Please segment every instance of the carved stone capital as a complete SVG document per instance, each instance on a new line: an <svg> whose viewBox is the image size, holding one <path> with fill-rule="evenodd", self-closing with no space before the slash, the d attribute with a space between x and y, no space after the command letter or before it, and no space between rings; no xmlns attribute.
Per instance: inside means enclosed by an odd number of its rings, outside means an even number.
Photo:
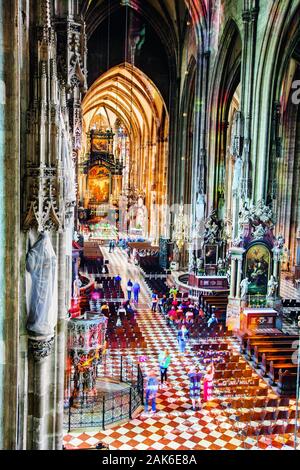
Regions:
<svg viewBox="0 0 300 470"><path fill-rule="evenodd" d="M49 338L45 338L37 337L38 338L29 337L29 350L32 354L35 361L39 361L47 357L52 354L54 343L54 337Z"/></svg>

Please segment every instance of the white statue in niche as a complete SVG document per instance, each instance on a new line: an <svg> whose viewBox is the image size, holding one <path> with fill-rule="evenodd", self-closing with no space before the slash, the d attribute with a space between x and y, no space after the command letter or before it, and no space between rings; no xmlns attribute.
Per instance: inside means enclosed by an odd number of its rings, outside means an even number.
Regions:
<svg viewBox="0 0 300 470"><path fill-rule="evenodd" d="M249 282L248 278L246 278L242 280L240 284L241 290L241 299L245 301L248 293L249 286Z"/></svg>
<svg viewBox="0 0 300 470"><path fill-rule="evenodd" d="M48 233L42 233L34 245L30 249L27 254L26 261L26 270L31 274L32 284L30 296L30 304L27 325L27 329L31 332L37 335L46 336L53 335L54 331L54 326L50 311L53 296L56 267L56 256L51 243Z"/></svg>
<svg viewBox="0 0 300 470"><path fill-rule="evenodd" d="M273 276L275 275L271 275L270 279L268 283L268 297L270 298L274 298L276 295L277 290L278 286L278 282L277 282L275 277Z"/></svg>
<svg viewBox="0 0 300 470"><path fill-rule="evenodd" d="M82 283L79 277L77 276L73 283L73 297L74 299L78 299L80 296L80 288L82 285Z"/></svg>
<svg viewBox="0 0 300 470"><path fill-rule="evenodd" d="M228 285L230 285L231 277L231 267L229 264L228 270L227 268L226 274Z"/></svg>
<svg viewBox="0 0 300 470"><path fill-rule="evenodd" d="M197 198L196 209L196 218L198 221L202 220L205 216L205 195L199 193Z"/></svg>
<svg viewBox="0 0 300 470"><path fill-rule="evenodd" d="M142 229L144 233L145 223L147 219L147 210L145 204L144 206L144 201L142 197L139 197L137 202L136 213L136 228L141 229Z"/></svg>
<svg viewBox="0 0 300 470"><path fill-rule="evenodd" d="M217 262L217 266L218 270L223 270L224 268L224 263L223 259L219 258Z"/></svg>
<svg viewBox="0 0 300 470"><path fill-rule="evenodd" d="M200 258L197 258L196 264L198 274L199 272L199 271L203 270L204 266L204 260L201 256Z"/></svg>

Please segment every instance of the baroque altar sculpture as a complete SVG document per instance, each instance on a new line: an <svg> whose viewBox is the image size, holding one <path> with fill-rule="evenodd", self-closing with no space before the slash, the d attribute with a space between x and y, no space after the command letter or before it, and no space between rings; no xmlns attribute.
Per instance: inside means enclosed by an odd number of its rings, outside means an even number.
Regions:
<svg viewBox="0 0 300 470"><path fill-rule="evenodd" d="M268 283L268 296L269 298L273 298L276 297L277 290L278 286L278 282L277 282L275 277L273 276L275 275L271 275L270 279Z"/></svg>
<svg viewBox="0 0 300 470"><path fill-rule="evenodd" d="M248 292L249 285L249 281L248 278L244 278L241 282L240 284L241 290L241 298L242 300L246 300Z"/></svg>

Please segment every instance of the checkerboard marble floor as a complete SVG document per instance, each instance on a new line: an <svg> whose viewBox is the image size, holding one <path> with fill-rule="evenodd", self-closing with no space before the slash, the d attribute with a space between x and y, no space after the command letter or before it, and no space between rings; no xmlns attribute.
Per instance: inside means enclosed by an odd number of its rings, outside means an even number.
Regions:
<svg viewBox="0 0 300 470"><path fill-rule="evenodd" d="M215 399L211 402L203 405L201 410L193 411L189 395L188 371L192 363L197 360L190 344L184 357L179 355L175 333L166 323L162 315L158 313L152 313L149 307L150 297L145 283L136 266L128 265L127 258L120 249L111 254L106 249L104 256L110 260L110 274L120 273L124 288L129 276L134 280L138 279L141 285L141 297L138 309L137 321L145 338L147 345L146 349L114 351L110 354L117 356L121 353L134 359L143 354L147 356L147 362L142 364L143 371L146 375L150 369L156 369L159 375L158 360L158 355L161 350L167 348L171 355L171 362L168 373L168 387L159 390L157 398L157 412L154 414L142 412L132 420L124 424L115 426L104 431L95 429L68 433L64 437L64 445L69 449L89 448L94 446L100 441L109 445L110 450L224 450L259 449L293 449L292 435L279 436L268 438L244 438L225 413L220 402L217 383L215 387ZM270 388L270 395L274 392ZM236 349L233 343L232 348Z"/></svg>

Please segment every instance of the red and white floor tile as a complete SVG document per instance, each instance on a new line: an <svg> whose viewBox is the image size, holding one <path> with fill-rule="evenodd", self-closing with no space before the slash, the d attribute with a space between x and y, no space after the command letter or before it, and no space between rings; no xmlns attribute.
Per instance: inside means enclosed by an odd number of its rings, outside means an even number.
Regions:
<svg viewBox="0 0 300 470"><path fill-rule="evenodd" d="M222 410L218 399L203 406L202 410L193 411L189 395L188 371L192 363L196 361L196 357L189 347L184 358L179 355L175 333L166 323L164 318L158 313L151 312L149 307L150 297L145 283L136 266L128 264L127 257L120 249L110 254L104 248L106 257L110 262L110 274L121 274L124 289L129 276L132 280L138 280L141 285L141 297L138 309L137 321L147 344L147 349L113 351L112 354L116 356L121 353L136 359L138 355L145 354L149 360L143 366L143 373L151 369L156 369L159 375L158 360L158 355L160 351L166 348L170 351L171 359L168 376L169 387L160 389L157 398L157 412L154 414L142 412L134 419L124 424L115 426L104 431L94 430L71 432L64 436L64 444L69 449L94 447L99 441L109 445L110 450L237 450L246 448L255 449L292 449L292 436L279 436L278 438L266 439L242 438ZM282 444L290 438L287 446Z"/></svg>

